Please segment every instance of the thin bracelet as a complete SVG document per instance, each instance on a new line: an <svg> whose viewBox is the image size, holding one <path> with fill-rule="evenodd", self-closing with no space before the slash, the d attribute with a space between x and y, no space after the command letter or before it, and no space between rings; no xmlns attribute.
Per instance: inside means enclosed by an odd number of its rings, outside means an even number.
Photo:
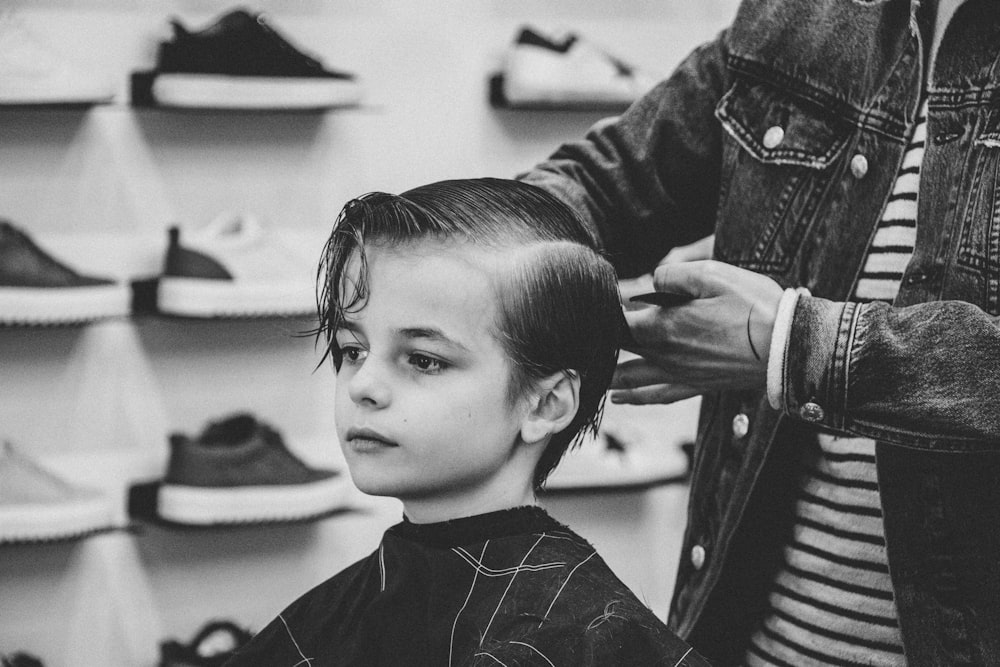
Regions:
<svg viewBox="0 0 1000 667"><path fill-rule="evenodd" d="M755 348L751 335L751 317L754 306L755 305L751 304L748 315L746 326L746 333L749 345L752 352L755 357L760 362L762 359Z"/></svg>

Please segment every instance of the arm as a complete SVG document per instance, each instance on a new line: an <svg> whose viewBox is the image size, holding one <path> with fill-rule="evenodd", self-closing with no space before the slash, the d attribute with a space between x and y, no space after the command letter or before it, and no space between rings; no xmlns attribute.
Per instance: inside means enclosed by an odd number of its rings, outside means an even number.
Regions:
<svg viewBox="0 0 1000 667"><path fill-rule="evenodd" d="M712 233L718 196L721 146L721 129L713 111L727 86L721 38L697 49L663 82L620 117L597 123L583 140L562 146L547 160L519 178L546 189L568 202L588 223L600 239L622 277L632 277L651 271L672 247L691 243Z"/></svg>
<svg viewBox="0 0 1000 667"><path fill-rule="evenodd" d="M1000 320L972 304L956 301L935 302L895 308L882 303L868 304L839 303L802 295L795 306L777 390L770 392L777 408L796 416L808 415L818 424L896 444L942 451L1000 451ZM802 408L809 402L821 407L822 419L815 410Z"/></svg>
<svg viewBox="0 0 1000 667"><path fill-rule="evenodd" d="M656 289L684 293L696 297L690 303L665 309L649 308L626 313L641 359L622 364L615 375L613 401L632 403L664 403L711 391L767 388L772 406L796 418L841 432L905 446L955 452L1000 450L1000 320L970 303L958 301L930 302L906 307L836 302L780 289L770 278L728 265L712 261L660 266L655 274ZM755 359L750 344L752 340L762 359Z"/></svg>

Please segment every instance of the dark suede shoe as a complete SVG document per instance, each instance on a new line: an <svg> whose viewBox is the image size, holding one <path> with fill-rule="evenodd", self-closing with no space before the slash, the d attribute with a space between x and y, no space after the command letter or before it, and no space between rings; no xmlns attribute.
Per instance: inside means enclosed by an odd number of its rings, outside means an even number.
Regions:
<svg viewBox="0 0 1000 667"><path fill-rule="evenodd" d="M351 487L338 471L312 468L288 450L278 432L248 414L238 414L210 424L196 440L180 433L170 436L171 449L168 469L158 494L158 513L162 518L175 523L202 525L303 520L324 515L341 508Z"/></svg>
<svg viewBox="0 0 1000 667"><path fill-rule="evenodd" d="M0 325L70 324L126 315L130 312L130 292L128 286L107 278L82 275L56 259L35 244L30 237L7 220L0 219Z"/></svg>

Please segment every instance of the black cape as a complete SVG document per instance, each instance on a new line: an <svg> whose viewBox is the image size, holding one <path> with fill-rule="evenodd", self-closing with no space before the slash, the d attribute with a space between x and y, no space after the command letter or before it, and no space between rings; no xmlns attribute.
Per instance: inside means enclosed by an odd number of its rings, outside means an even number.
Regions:
<svg viewBox="0 0 1000 667"><path fill-rule="evenodd" d="M387 530L378 549L296 600L226 663L227 667L358 666L470 666L533 665L561 667L635 665L700 666L709 664L674 634L615 576L589 543L537 507L522 507L439 523L418 525L405 520Z"/></svg>

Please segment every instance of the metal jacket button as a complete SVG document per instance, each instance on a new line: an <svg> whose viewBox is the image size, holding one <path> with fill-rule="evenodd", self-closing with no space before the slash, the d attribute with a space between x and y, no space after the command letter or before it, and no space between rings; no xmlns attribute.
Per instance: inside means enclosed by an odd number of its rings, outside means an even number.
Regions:
<svg viewBox="0 0 1000 667"><path fill-rule="evenodd" d="M693 566L696 570L700 570L704 566L706 555L706 551L704 547L700 545L696 545L691 548L690 559Z"/></svg>
<svg viewBox="0 0 1000 667"><path fill-rule="evenodd" d="M867 158L861 154L855 154L851 160L850 165L851 172L855 178L860 179L866 175L869 167Z"/></svg>
<svg viewBox="0 0 1000 667"><path fill-rule="evenodd" d="M772 149L778 146L783 140L785 134L783 128L779 126L771 126L765 133L762 140L765 148Z"/></svg>
<svg viewBox="0 0 1000 667"><path fill-rule="evenodd" d="M814 402L810 401L802 405L799 412L802 418L807 421L814 422L818 422L823 420L825 416L825 412L821 406Z"/></svg>
<svg viewBox="0 0 1000 667"><path fill-rule="evenodd" d="M748 434L750 422L749 418L746 414L740 413L735 416L732 421L732 433L737 438L742 438Z"/></svg>

